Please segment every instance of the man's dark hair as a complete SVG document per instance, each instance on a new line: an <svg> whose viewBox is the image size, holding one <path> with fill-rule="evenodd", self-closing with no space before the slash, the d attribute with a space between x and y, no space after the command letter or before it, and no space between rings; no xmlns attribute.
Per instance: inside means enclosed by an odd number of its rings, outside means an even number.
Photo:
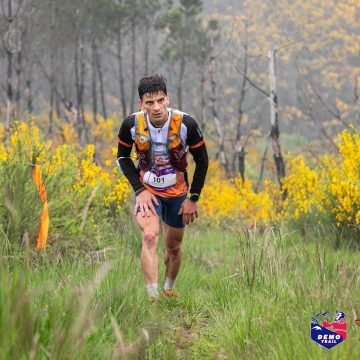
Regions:
<svg viewBox="0 0 360 360"><path fill-rule="evenodd" d="M140 79L138 87L138 91L140 99L141 101L142 99L144 94L149 93L155 93L161 91L165 93L166 96L167 94L166 81L165 77L161 76L162 75L154 74L156 75L152 75L146 76Z"/></svg>

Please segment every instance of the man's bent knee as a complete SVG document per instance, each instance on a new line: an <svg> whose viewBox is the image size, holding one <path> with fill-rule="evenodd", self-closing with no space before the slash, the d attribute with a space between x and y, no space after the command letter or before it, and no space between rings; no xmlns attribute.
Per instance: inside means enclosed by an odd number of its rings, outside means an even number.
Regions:
<svg viewBox="0 0 360 360"><path fill-rule="evenodd" d="M143 245L147 247L148 248L153 249L151 248L156 248L157 244L157 239L158 237L156 233L154 232L145 232L143 236Z"/></svg>
<svg viewBox="0 0 360 360"><path fill-rule="evenodd" d="M166 247L167 253L169 256L170 257L175 257L179 256L180 253L181 255L182 250L181 245L181 244L174 247Z"/></svg>

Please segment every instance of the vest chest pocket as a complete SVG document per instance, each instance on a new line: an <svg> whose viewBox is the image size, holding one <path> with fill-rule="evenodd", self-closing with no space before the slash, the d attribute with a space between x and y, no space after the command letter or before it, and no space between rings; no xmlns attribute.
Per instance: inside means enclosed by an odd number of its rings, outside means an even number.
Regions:
<svg viewBox="0 0 360 360"><path fill-rule="evenodd" d="M176 170L172 167L168 167L160 169L152 168L144 173L143 182L152 187L158 191L164 191L169 188L176 184Z"/></svg>

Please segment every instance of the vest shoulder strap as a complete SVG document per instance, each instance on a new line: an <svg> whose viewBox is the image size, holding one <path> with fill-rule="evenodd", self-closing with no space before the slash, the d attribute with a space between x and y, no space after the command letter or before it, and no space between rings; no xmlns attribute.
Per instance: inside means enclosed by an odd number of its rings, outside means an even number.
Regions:
<svg viewBox="0 0 360 360"><path fill-rule="evenodd" d="M181 130L181 126L183 117L185 113L182 112L178 110L171 110L171 117L169 127L169 136L167 137L171 137L175 135L179 135Z"/></svg>
<svg viewBox="0 0 360 360"><path fill-rule="evenodd" d="M151 140L150 132L148 126L145 112L141 111L134 114L135 116L135 142L139 150L145 151L149 149L149 144Z"/></svg>
<svg viewBox="0 0 360 360"><path fill-rule="evenodd" d="M178 110L170 110L172 111L171 116L169 127L168 138L168 149L171 149L176 147L181 144L184 146L180 133L181 131L181 126L183 117L185 113L182 112Z"/></svg>

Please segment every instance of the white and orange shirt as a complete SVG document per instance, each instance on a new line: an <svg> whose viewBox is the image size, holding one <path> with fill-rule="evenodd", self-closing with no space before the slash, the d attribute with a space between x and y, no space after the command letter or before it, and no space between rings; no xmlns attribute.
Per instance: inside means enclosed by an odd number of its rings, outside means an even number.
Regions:
<svg viewBox="0 0 360 360"><path fill-rule="evenodd" d="M148 125L153 147L152 155L153 157L153 165L160 168L170 166L170 159L166 150L170 122L171 110L169 107L168 112L168 118L164 125L160 128L155 127L150 121ZM183 112L183 117L179 135L185 145L189 147L190 154L198 149L202 148L202 152L205 151L207 160L207 155L203 135L195 119ZM133 145L135 141L135 113L124 120L119 131L118 138L118 158L124 158L130 154ZM148 185L143 183L143 172L138 172L139 179L143 187L145 186L148 190L157 195L163 197L178 197L187 193L188 189L185 179L185 173L176 170L176 183L169 188L163 191L158 191ZM199 179L193 178L192 188L198 182L201 191L205 178L205 174L203 180L201 175ZM127 176L135 191L139 187L139 183L136 184L134 176Z"/></svg>

